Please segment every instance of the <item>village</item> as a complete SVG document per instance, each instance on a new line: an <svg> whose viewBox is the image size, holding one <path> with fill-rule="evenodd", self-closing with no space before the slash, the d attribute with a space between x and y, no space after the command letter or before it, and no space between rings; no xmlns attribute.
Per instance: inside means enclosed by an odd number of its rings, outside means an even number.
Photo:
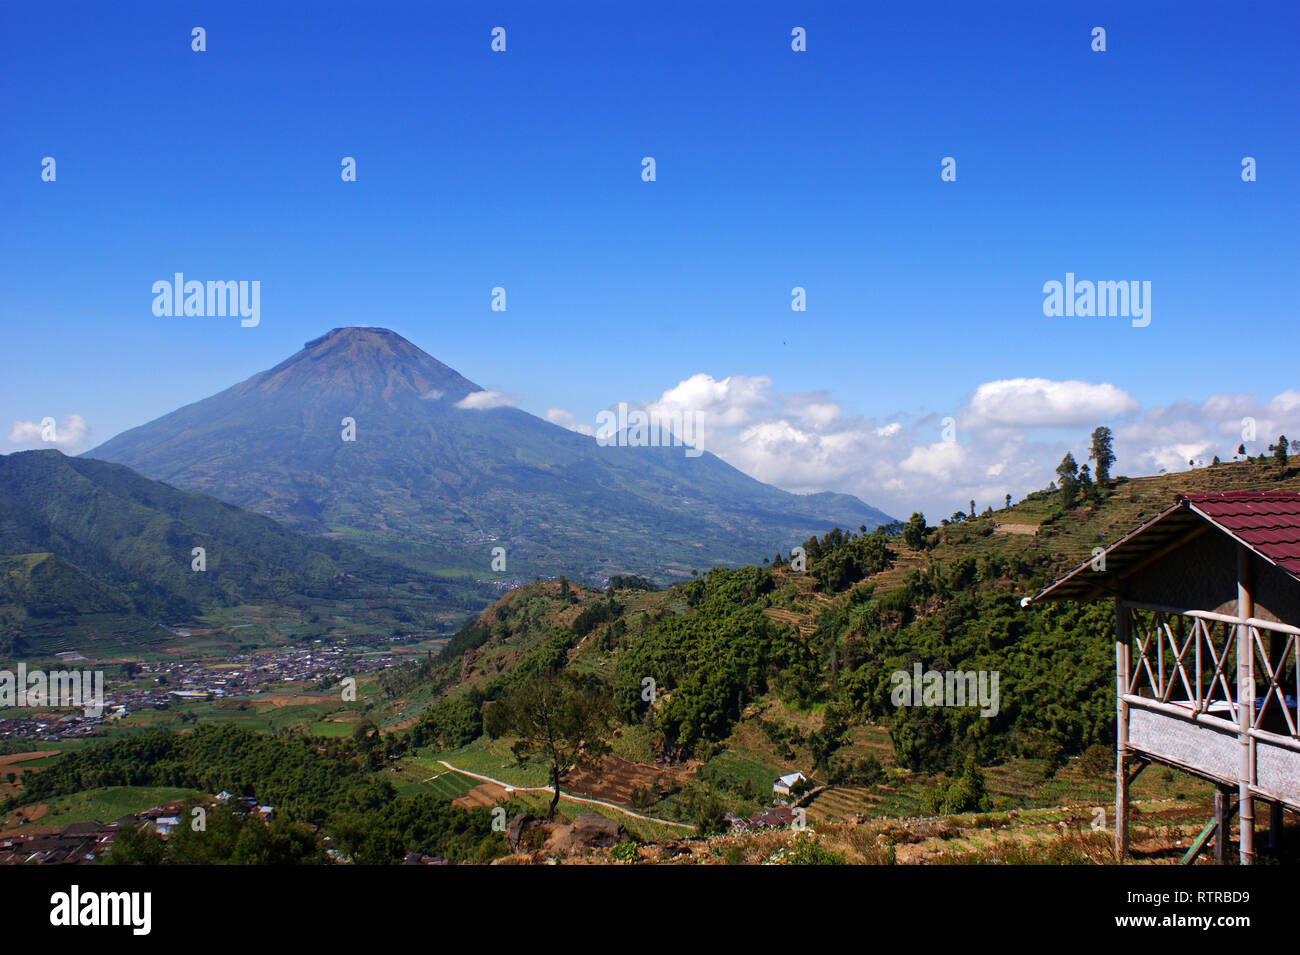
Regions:
<svg viewBox="0 0 1300 955"><path fill-rule="evenodd" d="M104 861L120 833L130 828L156 833L166 843L183 823L197 826L205 823L207 814L229 808L241 819L256 817L269 826L275 818L275 807L262 805L253 797L236 795L223 791L207 802L198 804L175 801L148 809L138 814L125 815L110 823L91 821L71 824L57 831L36 833L32 835L16 834L0 837L0 865L88 865ZM330 862L337 864L350 864L352 859L335 847L332 838L311 822L300 824L320 835L320 841ZM436 856L412 851L405 854L402 865L452 865L453 861Z"/></svg>
<svg viewBox="0 0 1300 955"><path fill-rule="evenodd" d="M56 831L29 835L16 835L0 838L0 865L87 865L95 862L108 853L119 833L128 827L155 832L166 841L181 824L188 805L179 801L147 809L138 815L125 815L111 823L95 821L75 823ZM268 826L274 817L274 807L260 805L252 797L238 797L223 791L207 804L188 808L192 818L200 808L204 814L230 805L241 817L256 813Z"/></svg>
<svg viewBox="0 0 1300 955"><path fill-rule="evenodd" d="M387 669L398 664L398 657L384 653L361 655L336 645L242 653L219 663L198 660L178 661L148 661L134 665L130 686L107 686L101 714L88 716L82 710L48 710L0 720L0 739L56 741L93 736L104 725L144 709L169 709L172 705L251 696L290 684L313 685L323 690L345 678Z"/></svg>

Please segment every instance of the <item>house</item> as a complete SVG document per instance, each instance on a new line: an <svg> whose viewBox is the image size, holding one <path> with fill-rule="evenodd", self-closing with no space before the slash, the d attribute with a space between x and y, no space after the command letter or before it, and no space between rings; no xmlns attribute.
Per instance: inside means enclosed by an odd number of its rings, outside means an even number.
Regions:
<svg viewBox="0 0 1300 955"><path fill-rule="evenodd" d="M451 863L445 859L412 851L408 851L405 856L402 865L450 865Z"/></svg>
<svg viewBox="0 0 1300 955"><path fill-rule="evenodd" d="M1156 762L1195 775L1215 784L1215 815L1184 861L1192 861L1213 832L1217 859L1225 860L1233 809L1239 817L1241 864L1254 863L1257 801L1267 805L1270 844L1279 845L1284 807L1300 812L1300 638L1300 491L1236 492L1180 495L1169 507L1024 602L1114 600L1117 730L1115 846L1119 859L1127 853L1128 789L1143 768Z"/></svg>
<svg viewBox="0 0 1300 955"><path fill-rule="evenodd" d="M158 807L152 808L141 813L141 817L149 828L155 831L164 838L168 838L181 823L181 819L185 804L178 802L174 802Z"/></svg>
<svg viewBox="0 0 1300 955"><path fill-rule="evenodd" d="M798 771L784 775L775 780L772 787L774 800L781 802L788 801L792 794L793 788L799 783L806 780L805 775Z"/></svg>
<svg viewBox="0 0 1300 955"><path fill-rule="evenodd" d="M118 827L97 822L71 824L59 831L29 837L15 836L0 842L0 864L71 865L87 865L111 846Z"/></svg>
<svg viewBox="0 0 1300 955"><path fill-rule="evenodd" d="M187 702L206 701L211 699L212 695L209 691L193 689L169 690L169 696L179 702Z"/></svg>
<svg viewBox="0 0 1300 955"><path fill-rule="evenodd" d="M796 817L795 810L785 807L777 807L756 813L749 820L751 829L774 828L786 828L792 826Z"/></svg>
<svg viewBox="0 0 1300 955"><path fill-rule="evenodd" d="M796 810L786 807L776 807L756 812L747 818L738 816L729 811L724 814L724 819L732 831L754 831L766 829L785 828L792 826L796 817Z"/></svg>

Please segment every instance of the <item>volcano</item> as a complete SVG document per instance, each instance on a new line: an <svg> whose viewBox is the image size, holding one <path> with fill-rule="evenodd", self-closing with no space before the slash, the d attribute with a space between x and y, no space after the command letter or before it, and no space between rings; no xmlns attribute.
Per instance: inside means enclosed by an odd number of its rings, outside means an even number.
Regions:
<svg viewBox="0 0 1300 955"><path fill-rule="evenodd" d="M756 562L833 527L874 527L891 519L853 496L837 494L794 495L749 477L708 452L688 457L681 447L610 447L510 406L395 333L379 327L332 329L283 362L230 388L116 436L84 456L123 464L148 477L268 515L299 531L339 536L426 570L457 569L491 579L567 574L586 581L627 572L669 581L710 565Z"/></svg>

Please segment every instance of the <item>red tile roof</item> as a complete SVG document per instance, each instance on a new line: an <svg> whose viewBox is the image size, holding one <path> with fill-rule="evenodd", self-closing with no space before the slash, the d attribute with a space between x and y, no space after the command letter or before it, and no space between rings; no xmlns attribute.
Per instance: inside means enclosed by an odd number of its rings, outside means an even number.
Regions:
<svg viewBox="0 0 1300 955"><path fill-rule="evenodd" d="M1300 491L1235 491L1179 495L1175 503L1104 549L1105 560L1099 569L1091 558L1049 585L1037 595L1022 602L1069 599L1088 601L1100 596L1117 594L1117 584L1154 554L1187 539L1207 522L1236 539L1296 579L1300 581Z"/></svg>
<svg viewBox="0 0 1300 955"><path fill-rule="evenodd" d="M1300 492L1259 491L1237 491L1215 493L1182 495L1179 499L1274 563L1295 576L1300 577Z"/></svg>

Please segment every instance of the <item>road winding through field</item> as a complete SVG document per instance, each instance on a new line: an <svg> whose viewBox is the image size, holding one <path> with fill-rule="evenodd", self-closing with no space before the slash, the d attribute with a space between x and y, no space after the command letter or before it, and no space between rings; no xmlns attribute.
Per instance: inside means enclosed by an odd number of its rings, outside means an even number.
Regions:
<svg viewBox="0 0 1300 955"><path fill-rule="evenodd" d="M613 803L570 794L560 790L561 797L572 801L602 806L636 819L694 831L696 827L688 824L640 814ZM552 788L545 786L519 786L481 774L459 768L444 760L437 761L451 771L501 787L507 791L528 791L552 793Z"/></svg>

